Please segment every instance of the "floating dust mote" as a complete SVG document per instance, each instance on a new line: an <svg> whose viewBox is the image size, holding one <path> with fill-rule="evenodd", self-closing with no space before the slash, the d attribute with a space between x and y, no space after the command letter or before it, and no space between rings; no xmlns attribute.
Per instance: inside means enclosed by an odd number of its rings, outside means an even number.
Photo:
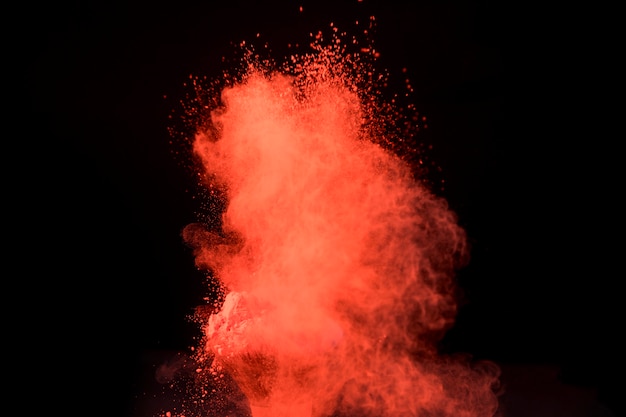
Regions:
<svg viewBox="0 0 626 417"><path fill-rule="evenodd" d="M484 417L496 415L499 402L494 391L500 374L497 366L437 354L436 344L455 321L456 307L454 295L454 274L469 261L466 235L444 199L436 196L415 173L413 167L387 145L399 138L402 113L391 111L376 88L385 80L372 69L374 51L345 42L336 30L326 47L321 36L314 39L310 53L292 56L283 66L255 59L252 52L244 59L242 71L224 80L223 88L203 91L208 116L199 123L193 144L208 189L221 193L225 201L219 222L191 224L184 231L184 239L195 249L196 263L218 279L225 291L216 311L199 316L204 336L196 359L217 372L231 375L248 398L254 417L326 417L353 416L400 417L409 416Z"/></svg>

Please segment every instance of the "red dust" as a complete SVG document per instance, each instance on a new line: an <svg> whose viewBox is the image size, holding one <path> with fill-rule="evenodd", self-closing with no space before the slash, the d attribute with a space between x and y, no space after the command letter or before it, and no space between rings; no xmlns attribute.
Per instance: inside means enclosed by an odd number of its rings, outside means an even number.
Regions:
<svg viewBox="0 0 626 417"><path fill-rule="evenodd" d="M207 186L220 191L225 201L218 231L197 223L186 227L183 238L195 249L196 263L218 278L226 292L218 310L199 316L204 336L196 359L217 375L226 372L235 380L249 400L254 417L407 416L487 417L496 415L499 402L494 391L500 374L497 365L438 355L435 345L454 322L457 307L453 296L455 272L468 262L466 235L446 202L428 189L405 160L384 145L396 139L396 126L405 123L400 114L381 101L375 86L384 81L364 60L364 54L375 60L374 48L358 48L349 54L334 28L333 40L324 47L322 34L316 34L309 54L295 55L282 67L256 60L250 52L243 71L225 82L225 87L207 92L212 98L209 117L200 123L192 146L203 167Z"/></svg>

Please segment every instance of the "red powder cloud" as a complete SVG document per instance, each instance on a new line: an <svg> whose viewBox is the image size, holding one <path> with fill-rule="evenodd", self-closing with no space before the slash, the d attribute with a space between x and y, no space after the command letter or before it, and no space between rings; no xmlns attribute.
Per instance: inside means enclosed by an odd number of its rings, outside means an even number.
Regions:
<svg viewBox="0 0 626 417"><path fill-rule="evenodd" d="M499 375L496 365L472 366L467 362L438 355L434 346L453 322L457 310L453 295L455 271L467 262L466 234L444 200L432 194L414 175L402 158L380 145L376 109L366 102L367 94L343 68L347 60L334 49L319 49L318 54L294 59L291 71L264 71L253 65L239 81L221 91L221 106L211 113L210 127L197 133L193 147L213 185L223 188L227 202L222 221L223 228L218 234L191 224L185 231L185 239L196 248L196 264L213 272L228 290L221 310L204 318L202 351L214 369L231 373L251 402L254 417L354 415L365 416L494 416L498 401L492 389Z"/></svg>

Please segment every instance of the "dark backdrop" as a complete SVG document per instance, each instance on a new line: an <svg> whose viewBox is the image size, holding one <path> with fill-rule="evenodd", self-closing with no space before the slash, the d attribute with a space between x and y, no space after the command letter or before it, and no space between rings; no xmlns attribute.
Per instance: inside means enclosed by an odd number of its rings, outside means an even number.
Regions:
<svg viewBox="0 0 626 417"><path fill-rule="evenodd" d="M81 400L82 414L128 415L148 389L143 386L154 352L182 352L192 345L198 329L186 319L206 294L203 275L193 267L193 257L179 235L183 227L194 220L200 205L191 173L168 132L171 112L183 98L189 74L214 76L215 62L232 48L231 43L261 34L278 45L334 22L340 25L371 14L377 17L376 42L393 77L405 66L415 88L416 104L430 120L423 138L434 145L429 157L442 168L435 181L446 180L441 190L467 230L473 246L472 263L458 275L466 299L455 326L441 344L443 350L468 353L509 366L556 368L558 383L592 390L605 407L616 407L616 389L612 381L621 362L618 340L622 297L615 268L621 236L612 186L611 148L597 152L607 132L603 131L608 114L594 111L599 103L589 95L603 79L590 69L594 60L586 13L574 13L580 20L567 20L574 10L552 10L546 7L502 5L490 1L426 2L302 2L304 13L297 12L299 4L286 1L255 2L235 0L228 2L75 2L24 8L18 29L13 33L19 57L12 61L27 81L18 85L20 124L8 140L20 149L5 156L7 167L20 163L6 177L14 185L13 177L26 178L11 206L27 218L15 224L23 240L16 241L30 305L45 307L26 327L36 340L29 348L37 357L29 384L55 387L63 381L62 409L70 413Z"/></svg>

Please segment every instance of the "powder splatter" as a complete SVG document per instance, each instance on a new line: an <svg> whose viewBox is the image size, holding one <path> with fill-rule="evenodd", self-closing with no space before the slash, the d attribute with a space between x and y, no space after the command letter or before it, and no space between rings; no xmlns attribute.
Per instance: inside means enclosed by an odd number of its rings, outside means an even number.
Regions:
<svg viewBox="0 0 626 417"><path fill-rule="evenodd" d="M456 271L468 263L467 237L445 200L435 195L393 145L406 133L404 114L381 99L378 88L384 81L371 64L378 54L372 47L358 47L333 28L328 43L320 33L312 35L311 52L292 56L282 65L260 58L249 48L240 71L201 91L203 113L192 146L203 168L202 178L207 188L222 200L219 222L190 224L184 231L184 239L195 249L196 264L219 280L223 293L216 307L198 315L203 335L195 360L217 379L224 374L231 376L248 399L253 417L427 416L484 417L496 415L499 404L494 390L499 378L497 366L437 354L436 344L454 322L457 309L454 293Z"/></svg>

